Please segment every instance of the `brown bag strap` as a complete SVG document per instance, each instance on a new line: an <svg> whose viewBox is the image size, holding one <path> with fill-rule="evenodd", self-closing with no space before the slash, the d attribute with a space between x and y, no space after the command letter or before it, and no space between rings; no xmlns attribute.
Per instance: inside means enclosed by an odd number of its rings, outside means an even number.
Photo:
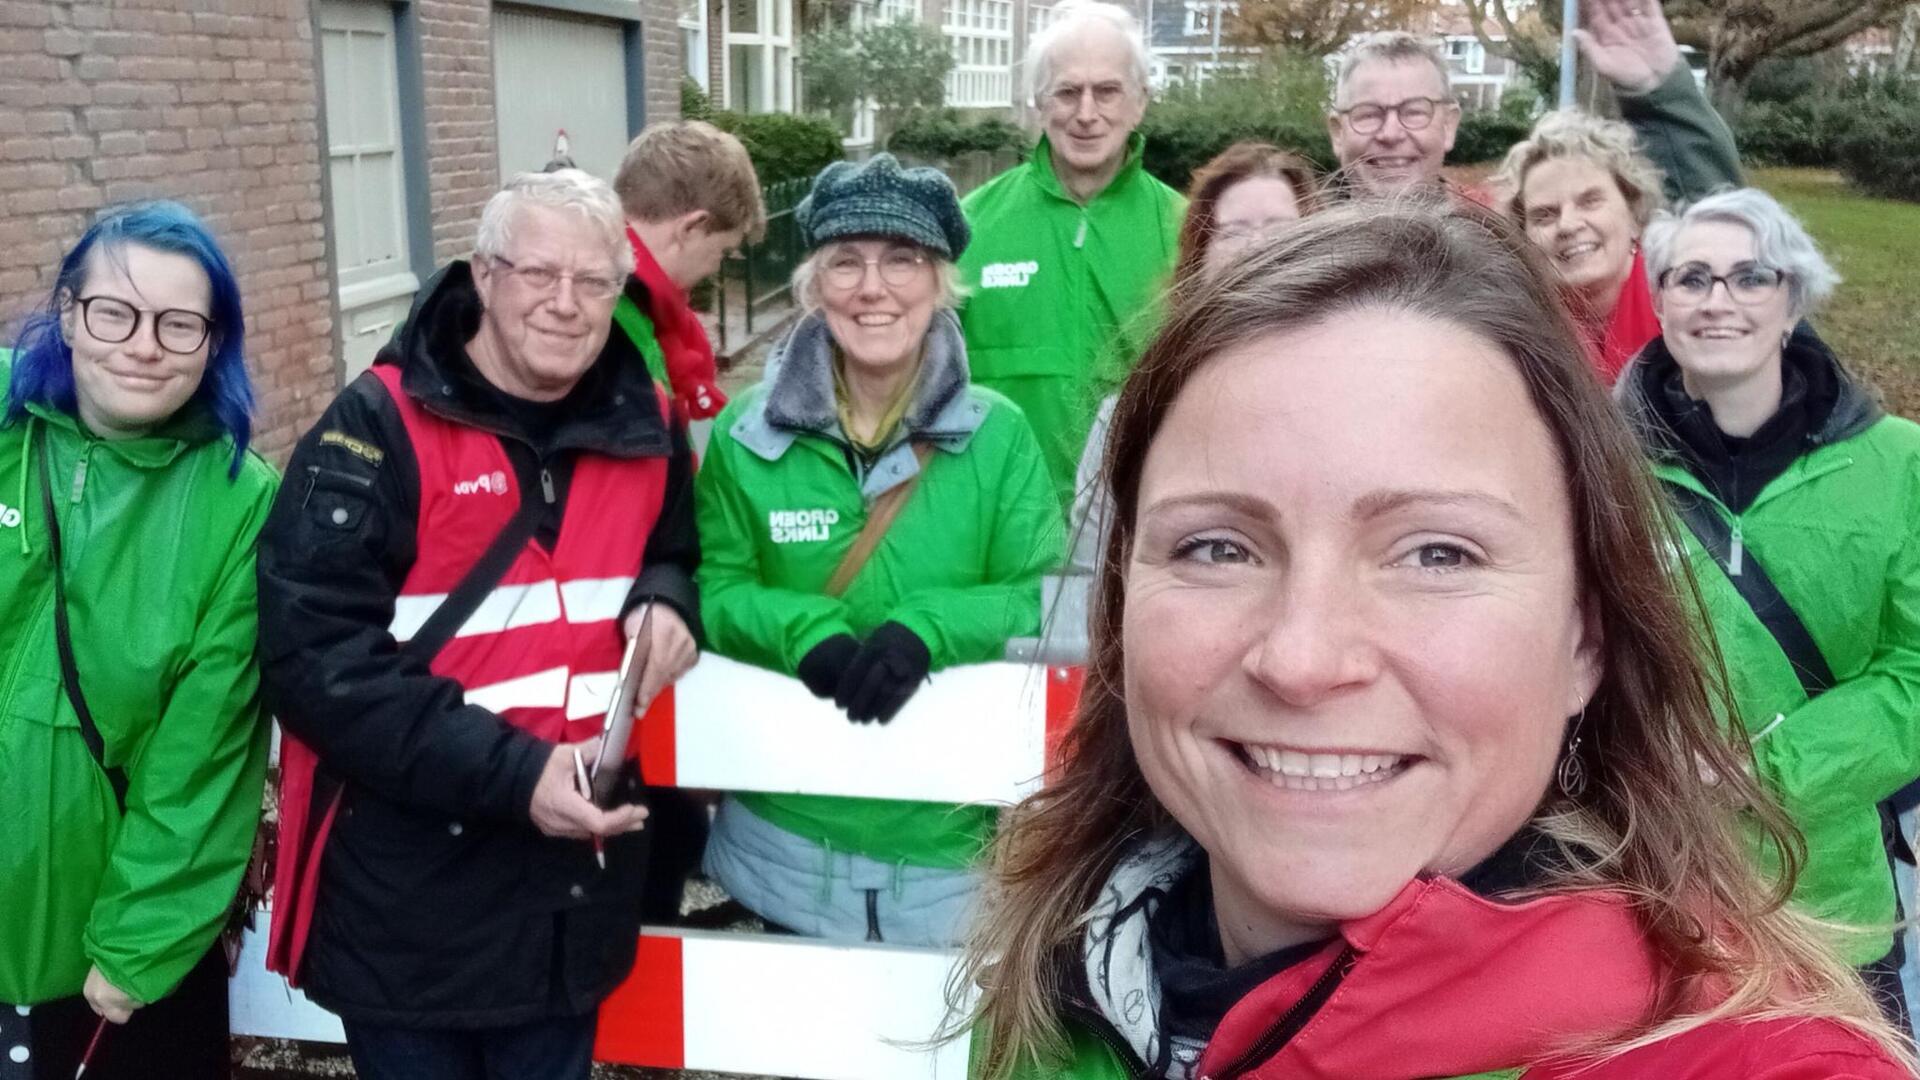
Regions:
<svg viewBox="0 0 1920 1080"><path fill-rule="evenodd" d="M934 450L929 443L914 443L911 449L920 466L914 476L886 491L875 500L862 528L830 577L824 589L824 594L835 599L842 595L873 554L919 483Z"/></svg>

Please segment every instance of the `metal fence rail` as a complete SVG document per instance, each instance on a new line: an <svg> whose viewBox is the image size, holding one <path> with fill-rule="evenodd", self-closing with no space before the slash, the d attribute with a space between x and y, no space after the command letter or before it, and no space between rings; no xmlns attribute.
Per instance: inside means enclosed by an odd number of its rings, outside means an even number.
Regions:
<svg viewBox="0 0 1920 1080"><path fill-rule="evenodd" d="M751 339L755 332L756 313L763 315L770 306L786 308L792 273L805 254L794 212L810 189L811 177L773 183L763 188L762 195L767 215L766 229L761 241L743 243L738 252L724 261L716 280L715 297L721 340L715 344L722 353L728 351L729 305L738 302L743 308L744 337Z"/></svg>

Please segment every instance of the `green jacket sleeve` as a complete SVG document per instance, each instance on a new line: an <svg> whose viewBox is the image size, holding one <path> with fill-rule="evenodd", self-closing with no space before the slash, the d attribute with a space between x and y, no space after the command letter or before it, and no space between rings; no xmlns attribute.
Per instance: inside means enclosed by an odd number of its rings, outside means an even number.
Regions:
<svg viewBox="0 0 1920 1080"><path fill-rule="evenodd" d="M258 536L273 495L267 484L243 525L195 635L190 659L172 689L157 725L130 766L126 813L115 839L83 939L84 952L110 983L144 1004L167 996L209 949L222 926L248 861L259 820L269 732L261 704L255 652L257 637L255 554Z"/></svg>
<svg viewBox="0 0 1920 1080"><path fill-rule="evenodd" d="M977 1026L970 1036L969 1080L1123 1080L1135 1074L1133 1069L1121 1059L1117 1052L1085 1029L1069 1024L1066 1033L1068 1039L1070 1060L1042 1063L1028 1056L998 1076L988 1077L980 1065L984 1057L986 1033Z"/></svg>
<svg viewBox="0 0 1920 1080"><path fill-rule="evenodd" d="M1003 472L992 489L1000 494L991 518L978 523L989 535L984 581L977 585L921 589L904 596L891 615L927 643L934 671L958 664L982 662L1002 656L1008 639L1039 633L1042 575L1060 565L1065 553L1064 527L1040 445L1025 417L1002 403L1007 434Z"/></svg>
<svg viewBox="0 0 1920 1080"><path fill-rule="evenodd" d="M1877 644L1865 668L1797 708L1755 739L1754 750L1757 766L1793 813L1818 814L1880 802L1920 774L1920 544L1905 544L1891 566Z"/></svg>
<svg viewBox="0 0 1920 1080"><path fill-rule="evenodd" d="M1665 196L1674 203L1694 201L1723 188L1744 185L1737 147L1731 130L1706 98L1684 60L1656 87L1643 94L1618 94L1622 117L1633 127L1644 150L1663 175Z"/></svg>
<svg viewBox="0 0 1920 1080"><path fill-rule="evenodd" d="M708 454L696 478L696 511L702 548L702 562L697 572L702 616L709 645L716 653L791 675L810 649L834 634L853 632L841 600L765 584L755 545L756 528L753 511L731 468L723 427L717 423Z"/></svg>

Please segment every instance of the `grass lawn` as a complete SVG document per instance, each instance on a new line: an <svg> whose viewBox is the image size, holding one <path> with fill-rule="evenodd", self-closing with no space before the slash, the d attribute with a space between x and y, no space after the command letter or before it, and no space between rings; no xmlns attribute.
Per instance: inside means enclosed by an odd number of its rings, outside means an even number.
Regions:
<svg viewBox="0 0 1920 1080"><path fill-rule="evenodd" d="M1827 311L1814 318L1817 328L1846 363L1881 389L1890 410L1909 417L1920 417L1920 289L1920 204L1867 198L1851 190L1835 172L1804 169L1754 169L1750 181L1773 194L1797 214L1844 279Z"/></svg>

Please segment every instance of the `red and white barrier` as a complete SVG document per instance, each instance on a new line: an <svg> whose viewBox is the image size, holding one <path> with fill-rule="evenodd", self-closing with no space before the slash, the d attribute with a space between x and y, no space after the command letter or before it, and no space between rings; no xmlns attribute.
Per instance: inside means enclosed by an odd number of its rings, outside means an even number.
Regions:
<svg viewBox="0 0 1920 1080"><path fill-rule="evenodd" d="M851 725L832 704L815 698L796 681L722 658L706 655L686 677L656 701L639 727L643 773L653 785L982 803L1009 803L1038 787L1080 694L1081 671L1000 663L950 669L934 677L888 726ZM959 1080L966 1074L966 1040L927 1046L945 1015L947 982L957 955L948 951L758 935L646 929L633 972L602 1008L596 1057L604 1062L827 1080ZM267 911L248 934L231 988L232 1029L235 1034L340 1042L340 1022L264 968Z"/></svg>

